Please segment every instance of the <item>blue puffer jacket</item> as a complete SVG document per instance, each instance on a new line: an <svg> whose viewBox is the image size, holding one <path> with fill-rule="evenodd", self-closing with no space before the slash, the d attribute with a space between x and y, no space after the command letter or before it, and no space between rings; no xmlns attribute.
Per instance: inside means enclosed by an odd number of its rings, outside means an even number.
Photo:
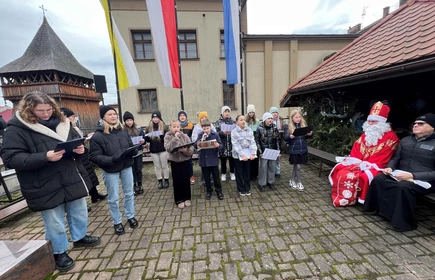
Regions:
<svg viewBox="0 0 435 280"><path fill-rule="evenodd" d="M306 138L309 138L313 136L294 136L296 137L292 139L291 140L289 132L284 136L284 140L289 143L289 154L298 155L304 154L308 152L307 143ZM300 124L299 124L294 123L296 128L300 128Z"/></svg>

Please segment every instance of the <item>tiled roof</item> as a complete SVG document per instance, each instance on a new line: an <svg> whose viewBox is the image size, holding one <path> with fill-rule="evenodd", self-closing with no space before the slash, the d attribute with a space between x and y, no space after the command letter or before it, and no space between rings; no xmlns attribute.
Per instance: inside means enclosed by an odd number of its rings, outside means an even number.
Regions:
<svg viewBox="0 0 435 280"><path fill-rule="evenodd" d="M323 83L339 79L390 67L392 66L425 58L435 55L435 0L409 0L408 2L385 18L371 29L352 42L318 67L289 87L287 92L281 100L281 105L290 93L301 92L308 88L322 87Z"/></svg>
<svg viewBox="0 0 435 280"><path fill-rule="evenodd" d="M0 74L4 73L25 72L34 71L55 70L94 80L93 79L93 74L87 69L79 63L57 35L48 23L45 16L43 22L35 36L23 55L19 58L0 68Z"/></svg>

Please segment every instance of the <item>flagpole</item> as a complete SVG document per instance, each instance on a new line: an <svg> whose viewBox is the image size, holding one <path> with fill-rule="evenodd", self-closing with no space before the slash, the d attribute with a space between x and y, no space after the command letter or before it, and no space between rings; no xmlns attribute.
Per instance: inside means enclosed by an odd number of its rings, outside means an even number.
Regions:
<svg viewBox="0 0 435 280"><path fill-rule="evenodd" d="M244 88L243 69L243 61L242 42L242 34L241 25L242 27L241 13L242 9L241 4L241 0L238 0L239 8L239 41L240 47L239 45L240 51L240 72L241 78L240 76L241 94L241 114L244 115L244 111L245 107L244 102Z"/></svg>
<svg viewBox="0 0 435 280"><path fill-rule="evenodd" d="M174 0L175 14L176 29L177 35L177 43L178 61L179 70L180 80L180 96L181 106L181 110L184 110L184 98L183 94L182 75L181 62L180 57L179 38L178 20L178 16L176 0Z"/></svg>
<svg viewBox="0 0 435 280"><path fill-rule="evenodd" d="M119 91L119 85L117 69L116 57L115 46L112 45L113 53L114 66L115 70L116 86L116 90L118 105L118 117L121 122L122 120L122 116L121 101ZM113 30L113 28L111 12L110 0L107 0L109 12L109 17L111 30L112 34L111 33L112 39L113 42L115 37Z"/></svg>

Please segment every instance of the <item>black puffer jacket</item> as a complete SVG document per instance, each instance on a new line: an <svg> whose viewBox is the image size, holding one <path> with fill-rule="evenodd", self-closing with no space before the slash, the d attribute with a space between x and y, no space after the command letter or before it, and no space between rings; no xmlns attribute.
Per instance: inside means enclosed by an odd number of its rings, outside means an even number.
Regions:
<svg viewBox="0 0 435 280"><path fill-rule="evenodd" d="M126 168L133 166L133 157L128 157L118 162L114 163L114 159L118 157L130 147L133 146L132 141L125 130L121 129L114 129L110 131L110 134L105 134L103 126L98 126L95 133L92 137L90 141L90 160L96 164L100 167L105 171L109 173L116 173L121 171Z"/></svg>
<svg viewBox="0 0 435 280"><path fill-rule="evenodd" d="M30 124L21 119L17 110L14 117L9 121L0 153L5 164L8 168L15 169L20 185L21 191L29 207L33 211L39 211L51 209L67 202L70 202L88 195L88 190L91 186L87 173L80 161L73 158L63 158L58 161L54 162L47 161L47 152L55 149L57 143L64 141L73 139L72 132L69 121L61 122L56 128L56 132L47 127L40 124Z"/></svg>
<svg viewBox="0 0 435 280"><path fill-rule="evenodd" d="M434 186L435 182L435 134L432 134L418 140L414 135L408 136L402 139L394 155L386 166L394 169L398 169L411 172L416 180L426 181L430 183ZM432 191L435 191L435 187L431 187Z"/></svg>
<svg viewBox="0 0 435 280"><path fill-rule="evenodd" d="M215 128L219 135L222 142L222 147L219 151L219 156L222 157L232 157L232 149L231 134L225 134L222 130L221 128L222 124L233 125L235 129L235 124L234 120L230 117L225 119L222 115L219 120L217 120L215 124Z"/></svg>
<svg viewBox="0 0 435 280"><path fill-rule="evenodd" d="M308 152L308 148L306 138L309 138L313 136L296 136L292 139L290 138L290 134L286 133L284 137L284 140L289 143L289 154L298 155L304 154ZM300 124L295 124L295 128L300 128Z"/></svg>
<svg viewBox="0 0 435 280"><path fill-rule="evenodd" d="M258 151L261 154L263 154L266 148L276 150L280 150L280 136L279 132L274 124L272 122L271 126L267 126L264 122L260 122L262 123L259 125L255 134L255 139Z"/></svg>
<svg viewBox="0 0 435 280"><path fill-rule="evenodd" d="M158 137L150 137L146 136L145 138L145 142L150 143L149 148L150 153L160 153L166 151L164 144L164 139L165 135L169 130L167 126L165 124L163 134ZM150 131L149 126L146 131L146 134L150 133Z"/></svg>
<svg viewBox="0 0 435 280"><path fill-rule="evenodd" d="M98 177L95 172L92 164L89 159L89 150L88 150L85 145L85 153L81 154L82 155L77 155L77 157L81 162L83 166L86 170L88 174L88 177L91 182L93 187L95 187L99 185L99 181ZM83 134L78 128L71 125L72 128L73 138L79 138L83 136Z"/></svg>

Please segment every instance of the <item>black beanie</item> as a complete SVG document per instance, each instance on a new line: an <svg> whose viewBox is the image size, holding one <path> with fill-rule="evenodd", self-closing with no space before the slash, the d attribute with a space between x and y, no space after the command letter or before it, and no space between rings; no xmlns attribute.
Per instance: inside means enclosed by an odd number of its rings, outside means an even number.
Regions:
<svg viewBox="0 0 435 280"><path fill-rule="evenodd" d="M187 113L183 110L182 110L178 112L178 121L180 119L180 115L183 114L186 116L186 120L187 118Z"/></svg>
<svg viewBox="0 0 435 280"><path fill-rule="evenodd" d="M435 128L435 114L431 113L427 113L427 114L420 116L416 118L416 121L419 120L423 121L430 125L433 128Z"/></svg>
<svg viewBox="0 0 435 280"><path fill-rule="evenodd" d="M134 122L134 118L133 114L128 111L126 111L123 116L123 120L124 122L129 119L133 120Z"/></svg>
<svg viewBox="0 0 435 280"><path fill-rule="evenodd" d="M157 117L161 120L163 121L161 116L161 112L159 111L154 111L151 116L151 119L155 117Z"/></svg>
<svg viewBox="0 0 435 280"><path fill-rule="evenodd" d="M76 114L71 110L70 109L65 107L61 107L60 109L66 117L70 117L71 116Z"/></svg>
<svg viewBox="0 0 435 280"><path fill-rule="evenodd" d="M116 113L116 111L113 107L104 105L101 105L100 108L100 115L101 119L103 119L105 114L108 112L106 111L114 110Z"/></svg>

